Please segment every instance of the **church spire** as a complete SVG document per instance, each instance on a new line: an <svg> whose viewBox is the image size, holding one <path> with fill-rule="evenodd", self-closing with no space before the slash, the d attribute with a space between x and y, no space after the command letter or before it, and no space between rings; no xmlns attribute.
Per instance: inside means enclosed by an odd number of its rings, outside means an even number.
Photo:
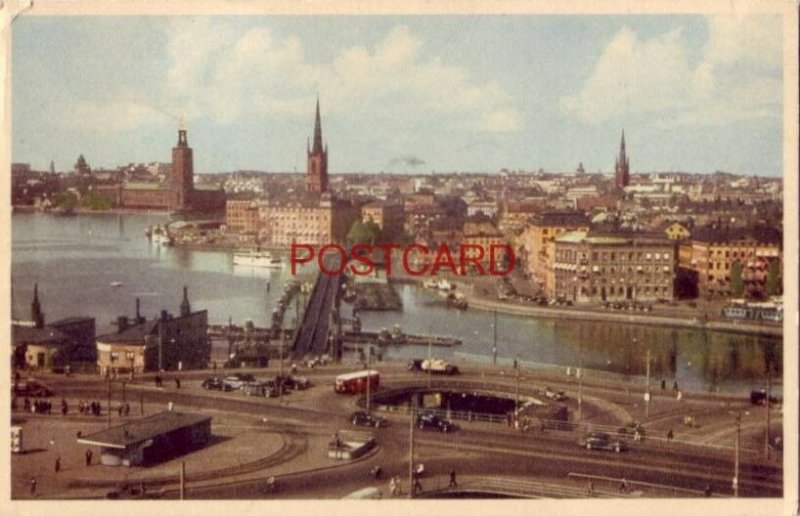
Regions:
<svg viewBox="0 0 800 516"><path fill-rule="evenodd" d="M315 124L313 145L312 150L312 154L320 154L323 152L321 123L320 108L319 97L317 97L316 110Z"/></svg>
<svg viewBox="0 0 800 516"><path fill-rule="evenodd" d="M36 328L44 328L44 315L41 310L41 307L38 296L38 283L35 283L34 290L34 297L33 301L31 305L31 317L34 323Z"/></svg>
<svg viewBox="0 0 800 516"><path fill-rule="evenodd" d="M627 161L626 151L625 136L624 130L623 128L622 133L620 146L619 163L624 165Z"/></svg>
<svg viewBox="0 0 800 516"><path fill-rule="evenodd" d="M186 316L191 313L191 309L190 304L188 298L188 291L186 285L183 288L183 298L182 302L180 306L180 310L181 316Z"/></svg>

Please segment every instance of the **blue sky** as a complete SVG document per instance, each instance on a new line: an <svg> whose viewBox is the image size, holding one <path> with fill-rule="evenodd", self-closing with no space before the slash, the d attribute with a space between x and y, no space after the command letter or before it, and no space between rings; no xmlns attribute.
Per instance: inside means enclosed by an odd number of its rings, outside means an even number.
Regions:
<svg viewBox="0 0 800 516"><path fill-rule="evenodd" d="M133 161L169 161L180 117L185 118L197 173L252 169L275 171L305 170L305 145L313 129L314 101L319 93L331 172L497 171L501 168L558 171L573 171L581 161L588 171L611 171L623 127L634 171L673 170L708 172L719 170L765 175L782 174L782 36L779 16L734 17L686 15L518 15L506 16L34 17L18 17L12 33L12 159L45 169L53 159L58 170L70 169L81 152L93 167L111 167ZM412 156L425 162L414 167L405 163Z"/></svg>

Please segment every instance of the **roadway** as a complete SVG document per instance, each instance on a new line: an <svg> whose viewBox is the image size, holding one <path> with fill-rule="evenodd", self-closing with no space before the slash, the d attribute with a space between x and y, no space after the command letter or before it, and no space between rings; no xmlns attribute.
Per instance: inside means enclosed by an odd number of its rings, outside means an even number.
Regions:
<svg viewBox="0 0 800 516"><path fill-rule="evenodd" d="M295 334L295 338L292 345L292 354L294 358L299 359L307 355L322 355L330 352L328 337L331 319L330 314L334 307L340 288L342 276L325 274L320 270L305 309L299 331ZM330 271L337 270L342 266L342 258L339 253L325 255L325 268Z"/></svg>
<svg viewBox="0 0 800 516"><path fill-rule="evenodd" d="M569 479L571 474L616 478L665 486L701 492L708 485L717 493L730 496L734 465L732 449L649 437L642 442L630 442L630 451L619 453L581 449L577 443L580 431L532 430L524 433L497 423L459 422L461 429L451 435L414 429L415 463L423 462L431 478L446 477L451 468L461 476L490 476L500 478L521 478L558 483L580 483ZM334 375L349 368L338 367L306 371L314 385L311 389L291 394L284 400L246 397L238 393L206 392L198 385L207 372L188 372L183 375L182 388L156 389L147 378L128 386L128 398L163 405L170 401L181 407L197 407L239 415L252 415L256 421L263 421L264 429L295 433L314 430L327 435L349 426L347 417L354 408L355 398L335 395L330 387ZM238 479L225 484L194 486L190 492L191 498L321 498L342 496L371 482L368 472L373 465L381 465L386 477L399 475L407 485L410 422L408 416L400 413L389 413L390 427L376 430L378 451L363 461L332 466L331 461L320 457L322 468L280 476L281 490L274 493L263 493L263 481L269 469L251 479ZM779 463L765 461L758 453L741 451L739 496L780 496L782 492L782 469ZM59 378L51 382L60 396L105 399L106 384L97 378ZM467 386L478 381L490 384L493 389L513 392L513 380L507 377L481 377L469 370L452 384ZM585 394L601 397L611 405L626 395L621 385L588 385ZM384 364L386 371L384 385L390 386L418 384L425 379ZM695 400L697 411L719 405L719 399ZM114 400L119 398L119 385L114 390ZM266 374L265 370L255 370L258 376Z"/></svg>

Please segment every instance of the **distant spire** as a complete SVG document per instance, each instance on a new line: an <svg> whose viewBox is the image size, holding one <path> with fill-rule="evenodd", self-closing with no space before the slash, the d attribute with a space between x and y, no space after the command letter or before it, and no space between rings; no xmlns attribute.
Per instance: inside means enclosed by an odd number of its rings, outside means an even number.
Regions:
<svg viewBox="0 0 800 516"><path fill-rule="evenodd" d="M180 311L182 316L190 315L191 309L190 304L188 298L188 290L185 285L183 288L183 300L180 307Z"/></svg>
<svg viewBox="0 0 800 516"><path fill-rule="evenodd" d="M33 301L31 305L31 317L33 321L36 328L44 328L44 315L41 310L40 302L38 296L38 283L35 283L34 290L34 297Z"/></svg>
<svg viewBox="0 0 800 516"><path fill-rule="evenodd" d="M625 136L624 130L623 128L622 133L620 147L619 163L621 164L625 164L628 160L626 155L626 151Z"/></svg>
<svg viewBox="0 0 800 516"><path fill-rule="evenodd" d="M315 124L313 145L312 150L312 154L320 154L323 152L322 137L321 123L320 108L319 97L317 97L316 108Z"/></svg>

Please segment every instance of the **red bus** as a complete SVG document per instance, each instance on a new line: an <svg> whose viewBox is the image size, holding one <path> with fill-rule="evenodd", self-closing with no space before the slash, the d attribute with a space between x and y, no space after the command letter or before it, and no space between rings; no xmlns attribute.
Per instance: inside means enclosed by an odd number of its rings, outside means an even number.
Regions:
<svg viewBox="0 0 800 516"><path fill-rule="evenodd" d="M374 391L379 387L380 379L379 372L374 370L365 370L356 372L339 375L335 379L334 389L336 393L355 394L366 392L367 388L367 382L369 382L369 388Z"/></svg>

